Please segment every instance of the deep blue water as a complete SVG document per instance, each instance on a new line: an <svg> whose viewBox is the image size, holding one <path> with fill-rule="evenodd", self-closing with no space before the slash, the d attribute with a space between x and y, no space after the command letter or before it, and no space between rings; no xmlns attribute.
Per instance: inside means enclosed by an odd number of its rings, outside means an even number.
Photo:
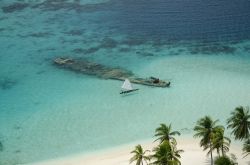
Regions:
<svg viewBox="0 0 250 165"><path fill-rule="evenodd" d="M131 36L141 37L150 40L155 40L180 41L184 40L189 41L189 40L208 41L237 41L250 38L250 0L244 0L235 1L231 0L212 0L208 1L200 0L126 0L114 5L114 8L117 12L114 18L117 25L118 31Z"/></svg>
<svg viewBox="0 0 250 165"><path fill-rule="evenodd" d="M79 2L53 1L45 1L34 3L18 3L21 4L25 4L23 8L21 8L14 6L12 10L6 10L6 8L11 3L6 3L7 5L3 6L2 10L8 12L18 12L24 9L30 8L35 9L40 9L45 12L48 11L52 11L56 12L60 10L65 10L66 12L75 11L76 15L71 17L72 21L75 19L79 19L82 13L88 13L103 12L96 23L100 28L104 28L108 27L111 31L110 36L115 32L134 38L141 38L147 41L159 41L159 40L171 42L180 41L196 41L201 42L214 41L235 41L246 40L250 38L250 0L240 0L236 1L230 0L212 0L208 1L198 0L128 0L112 0L107 2L94 4L80 4Z"/></svg>

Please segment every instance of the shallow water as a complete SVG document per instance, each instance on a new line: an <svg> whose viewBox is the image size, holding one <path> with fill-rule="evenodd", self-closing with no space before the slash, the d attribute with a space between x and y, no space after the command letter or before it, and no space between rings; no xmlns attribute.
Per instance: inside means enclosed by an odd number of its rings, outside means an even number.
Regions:
<svg viewBox="0 0 250 165"><path fill-rule="evenodd" d="M249 10L249 2L242 0L235 4L231 2L225 7L226 0L218 2L212 1L205 5L198 0L193 3L186 1L182 4L187 11L177 5L181 2L164 1L158 0L154 2L141 0L134 2L112 1L83 1L71 1L56 3L45 1L33 2L25 1L18 5L13 1L1 1L0 29L0 140L3 145L3 150L0 154L0 164L16 164L34 162L77 153L93 151L153 137L154 129L161 123L172 123L173 127L186 135L192 134L192 129L197 119L207 114L220 121L223 125L230 112L238 105L249 105L250 95L250 33ZM130 70L142 77L156 76L171 81L171 88L158 88L136 85L140 90L134 94L126 96L119 95L120 87L122 82L111 80L105 80L60 69L54 66L52 60L59 56L67 56L77 58L83 58L111 66L122 67ZM217 12L208 19L213 8ZM184 22L190 21L190 27ZM225 14L220 17L221 12Z"/></svg>

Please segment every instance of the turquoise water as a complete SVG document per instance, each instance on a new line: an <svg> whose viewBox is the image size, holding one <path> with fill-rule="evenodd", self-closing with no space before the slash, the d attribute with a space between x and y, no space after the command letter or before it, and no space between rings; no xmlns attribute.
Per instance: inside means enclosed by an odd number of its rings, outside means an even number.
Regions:
<svg viewBox="0 0 250 165"><path fill-rule="evenodd" d="M209 31L208 29L197 31L186 32L184 27L176 22L172 22L171 27L166 27L165 19L154 22L156 26L148 26L154 17L150 19L135 11L145 10L145 15L153 15L164 1L159 1L148 10L149 4L140 6L144 1L137 1L133 7L132 2L126 3L122 1L74 1L56 2L51 1L25 2L20 5L13 1L2 0L0 4L0 58L0 140L3 145L3 149L0 153L0 164L15 164L28 163L107 148L140 140L151 138L156 127L161 123L172 123L174 129L179 130L185 135L191 135L194 124L201 117L208 114L224 123L230 112L238 105L249 105L250 95L250 37L247 17L250 13L246 9L250 4L242 0L235 6L242 10L235 13L227 7L224 12L225 23L217 24L223 20L213 16L207 25L218 25L218 30ZM121 81L105 80L57 68L53 64L53 58L63 56L78 58L83 58L111 66L122 67L130 70L142 77L154 76L171 81L171 88L155 88L137 85L133 85L141 89L133 95L123 96L119 95ZM192 26L197 29L203 28L199 23L204 23L204 17L195 17ZM158 16L174 15L181 16L175 11L167 13L158 12ZM189 7L190 20L194 14L204 8L199 8L192 14ZM179 29L170 33L165 31L174 27ZM221 6L212 0L210 6ZM226 28L233 20L237 20L234 25ZM193 7L201 3L197 0ZM172 9L178 5L173 3Z"/></svg>

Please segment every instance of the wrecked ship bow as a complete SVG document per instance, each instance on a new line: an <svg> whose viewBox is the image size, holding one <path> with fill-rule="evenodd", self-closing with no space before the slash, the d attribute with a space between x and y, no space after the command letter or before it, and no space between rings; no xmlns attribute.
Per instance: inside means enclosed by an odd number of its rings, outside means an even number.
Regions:
<svg viewBox="0 0 250 165"><path fill-rule="evenodd" d="M74 71L79 73L96 76L96 77L106 79L112 79L117 80L124 81L126 78L130 80L130 82L143 85L159 87L167 87L171 86L169 81L164 81L154 77L145 78L141 78L134 75L132 72L125 69L108 67L103 65L92 62L91 62L84 60L76 60L68 58L64 58L60 57L55 59L54 62L57 66Z"/></svg>

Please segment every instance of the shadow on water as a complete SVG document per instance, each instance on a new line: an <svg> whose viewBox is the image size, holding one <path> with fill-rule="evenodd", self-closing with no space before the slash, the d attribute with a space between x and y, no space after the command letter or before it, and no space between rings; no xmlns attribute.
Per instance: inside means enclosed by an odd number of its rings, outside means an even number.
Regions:
<svg viewBox="0 0 250 165"><path fill-rule="evenodd" d="M134 92L121 94L119 93L121 96L122 97L126 97L135 95L139 95L139 92L137 91Z"/></svg>

